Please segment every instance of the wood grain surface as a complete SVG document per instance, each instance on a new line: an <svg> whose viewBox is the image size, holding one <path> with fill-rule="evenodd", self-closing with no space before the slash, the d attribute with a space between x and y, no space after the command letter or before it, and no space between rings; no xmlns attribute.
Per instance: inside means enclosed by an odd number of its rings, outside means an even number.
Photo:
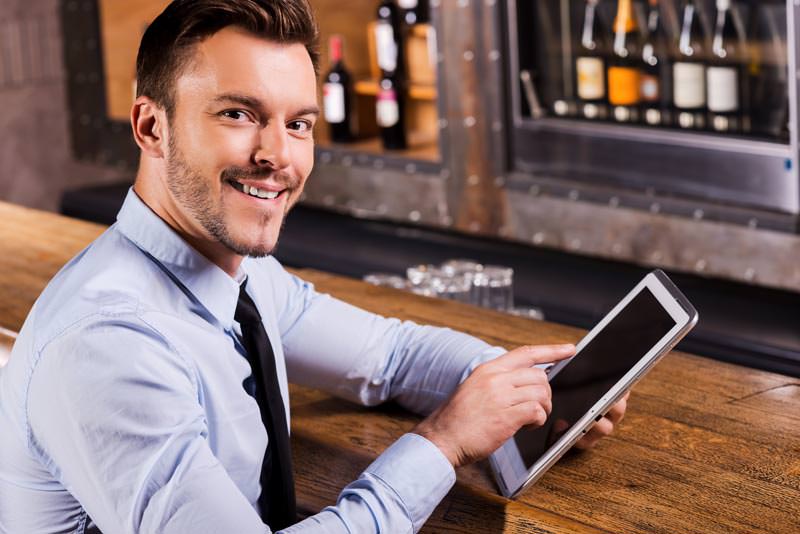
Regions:
<svg viewBox="0 0 800 534"><path fill-rule="evenodd" d="M794 534L800 531L800 380L685 354L671 353L633 389L627 415L617 432L588 453L569 453L520 499L513 501L498 496L486 462L459 470L457 484L433 514L422 532L595 533L761 533ZM300 511L307 516L335 502L338 492L394 440L414 426L419 418L393 405L369 409L344 402L317 391L293 386L291 390L293 423L292 434ZM62 265L105 229L99 226L0 202L0 326L17 331L37 295ZM579 329L504 315L452 302L429 299L317 271L299 270L295 273L316 284L317 288L368 310L421 323L453 327L506 347L524 344L575 341L583 334Z"/></svg>

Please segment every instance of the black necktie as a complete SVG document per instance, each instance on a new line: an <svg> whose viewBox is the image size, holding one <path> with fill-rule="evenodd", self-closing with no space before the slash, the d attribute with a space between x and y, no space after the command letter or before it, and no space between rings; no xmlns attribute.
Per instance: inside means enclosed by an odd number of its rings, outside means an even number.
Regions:
<svg viewBox="0 0 800 534"><path fill-rule="evenodd" d="M261 492L259 499L262 519L275 531L296 523L296 506L289 437L286 421L285 409L278 382L274 354L254 301L246 294L246 281L241 286L237 307L235 313L235 320L241 325L243 342L252 371L252 377L246 379L243 385L249 394L254 396L259 406L262 421L266 428L268 436L268 445L263 462L260 480L261 484Z"/></svg>

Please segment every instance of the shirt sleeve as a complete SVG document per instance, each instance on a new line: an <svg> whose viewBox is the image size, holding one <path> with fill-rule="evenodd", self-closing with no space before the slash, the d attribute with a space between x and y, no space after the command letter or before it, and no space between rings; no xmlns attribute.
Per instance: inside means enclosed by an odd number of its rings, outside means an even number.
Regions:
<svg viewBox="0 0 800 534"><path fill-rule="evenodd" d="M122 533L145 532L175 533L194 532L222 532L263 533L268 529L209 448L206 422L199 401L198 387L192 367L154 330L136 318L108 317L71 330L48 344L38 356L28 391L28 418L30 447L61 484L79 501L101 531Z"/></svg>
<svg viewBox="0 0 800 534"><path fill-rule="evenodd" d="M475 337L446 328L418 325L412 322L382 317L315 291L313 285L289 274L278 266L272 275L274 288L278 293L274 301L278 307L278 319L286 360L288 377L291 382L323 390L344 398L367 405L375 405L390 399L417 413L428 414L446 399L477 365L505 353L507 349L492 346Z"/></svg>

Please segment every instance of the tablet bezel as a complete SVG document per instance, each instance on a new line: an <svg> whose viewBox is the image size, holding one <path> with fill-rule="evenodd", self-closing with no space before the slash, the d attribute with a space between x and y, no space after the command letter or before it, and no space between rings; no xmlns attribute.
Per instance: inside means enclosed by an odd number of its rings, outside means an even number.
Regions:
<svg viewBox="0 0 800 534"><path fill-rule="evenodd" d="M675 326L656 343L622 378L596 401L591 408L527 470L513 437L489 457L491 467L502 494L513 499L535 482L586 433L596 419L604 414L648 371L695 325L698 319L698 313L662 270L654 270L648 274L621 300L611 310L576 346L576 355L626 306L645 288L649 289L661 305L675 321ZM571 358L552 367L549 373L550 380L573 359Z"/></svg>

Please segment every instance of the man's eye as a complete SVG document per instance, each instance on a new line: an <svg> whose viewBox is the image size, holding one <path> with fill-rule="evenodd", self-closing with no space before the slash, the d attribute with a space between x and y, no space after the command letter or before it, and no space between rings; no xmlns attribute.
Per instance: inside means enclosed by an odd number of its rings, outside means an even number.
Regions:
<svg viewBox="0 0 800 534"><path fill-rule="evenodd" d="M226 110L222 112L221 111L220 115L226 118L239 122L248 120L249 118L248 114L242 110Z"/></svg>
<svg viewBox="0 0 800 534"><path fill-rule="evenodd" d="M312 125L310 121L304 120L297 120L289 122L288 126L291 129L300 132L307 132L312 129Z"/></svg>

